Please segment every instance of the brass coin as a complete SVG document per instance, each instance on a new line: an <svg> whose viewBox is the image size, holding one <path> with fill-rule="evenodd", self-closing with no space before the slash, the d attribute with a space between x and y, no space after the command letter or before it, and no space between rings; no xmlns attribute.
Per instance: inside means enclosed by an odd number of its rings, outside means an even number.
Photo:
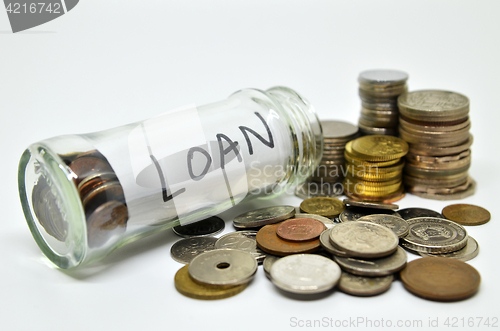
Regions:
<svg viewBox="0 0 500 331"><path fill-rule="evenodd" d="M98 173L91 175L87 177L79 183L78 188L79 194L82 199L91 191L96 188L108 182L113 181L118 181L115 173L110 172L108 173Z"/></svg>
<svg viewBox="0 0 500 331"><path fill-rule="evenodd" d="M456 301L465 299L473 295L478 291L481 279L480 275L476 269L466 263L459 260L440 257L426 257L414 260L408 263L405 269L400 272L400 276L404 286L407 290L416 295L430 300L443 301Z"/></svg>
<svg viewBox="0 0 500 331"><path fill-rule="evenodd" d="M93 156L77 157L69 166L71 170L76 176L75 180L77 185L84 179L87 177L98 173L113 172L113 170L107 161L97 157Z"/></svg>
<svg viewBox="0 0 500 331"><path fill-rule="evenodd" d="M256 236L257 246L267 253L279 256L284 256L301 253L309 253L317 251L320 247L320 242L318 238L310 241L298 242L287 241L280 238L276 233L276 228L281 224L271 224L263 227L259 230Z"/></svg>
<svg viewBox="0 0 500 331"><path fill-rule="evenodd" d="M203 300L214 300L227 298L235 295L243 291L246 287L248 283L234 286L210 286L201 284L196 282L189 276L188 265L186 265L179 269L174 278L175 287L179 293L191 298Z"/></svg>
<svg viewBox="0 0 500 331"><path fill-rule="evenodd" d="M384 161L396 159L405 156L408 151L409 146L405 141L397 137L376 135L372 135L370 136L366 136L355 139L352 143L352 149L354 156L367 161Z"/></svg>
<svg viewBox="0 0 500 331"><path fill-rule="evenodd" d="M276 230L276 234L281 238L285 240L294 241L298 242L307 241L318 238L322 232L326 229L326 226L321 222L317 220L309 218L293 218L280 223Z"/></svg>
<svg viewBox="0 0 500 331"><path fill-rule="evenodd" d="M91 248L103 246L112 236L122 234L125 230L128 217L128 211L126 206L122 203L118 201L108 201L97 208L87 219L87 226L88 244Z"/></svg>
<svg viewBox="0 0 500 331"><path fill-rule="evenodd" d="M487 223L491 219L491 215L489 211L481 207L475 205L467 204L454 204L445 207L442 211L442 213L446 218L450 220L458 223L462 225L479 225Z"/></svg>
<svg viewBox="0 0 500 331"><path fill-rule="evenodd" d="M378 167L384 167L393 165L401 161L399 160L401 159L397 159L386 161L378 161L380 162L367 161L360 159L356 158L353 154L352 149L352 142L346 143L346 147L344 155L346 161L356 166L362 166L371 167L369 166Z"/></svg>
<svg viewBox="0 0 500 331"><path fill-rule="evenodd" d="M353 192L349 192L345 191L345 195L352 199L358 199L356 200L375 202L388 203L392 203L400 200L405 196L405 192L403 187L402 186L399 190L391 194L384 196L372 196L357 194Z"/></svg>
<svg viewBox="0 0 500 331"><path fill-rule="evenodd" d="M300 208L302 212L310 214L315 214L329 218L337 217L345 208L344 203L338 199L334 198L326 197L316 197L314 198L306 199L300 204Z"/></svg>

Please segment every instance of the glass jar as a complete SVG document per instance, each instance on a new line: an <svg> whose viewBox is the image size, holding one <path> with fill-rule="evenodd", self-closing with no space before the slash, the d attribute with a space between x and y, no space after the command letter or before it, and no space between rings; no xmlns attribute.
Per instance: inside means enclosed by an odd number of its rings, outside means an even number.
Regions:
<svg viewBox="0 0 500 331"><path fill-rule="evenodd" d="M275 87L265 91L250 89L240 90L225 100L199 107L191 106L176 109L148 120L90 134L60 136L38 142L29 146L21 157L18 176L19 189L23 210L33 237L44 254L59 268L74 268L101 259L115 249L138 239L180 224L195 222L217 214L251 197L272 197L304 181L312 173L319 162L322 152L322 131L313 107L295 91L284 87Z"/></svg>

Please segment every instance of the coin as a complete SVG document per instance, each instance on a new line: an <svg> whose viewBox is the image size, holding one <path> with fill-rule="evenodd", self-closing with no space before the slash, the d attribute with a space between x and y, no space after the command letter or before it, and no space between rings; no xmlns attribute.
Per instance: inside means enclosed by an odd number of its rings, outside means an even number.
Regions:
<svg viewBox="0 0 500 331"><path fill-rule="evenodd" d="M377 135L371 135L358 138L352 142L352 151L356 157L369 161L385 161L403 157L408 151L408 144L403 140L397 137Z"/></svg>
<svg viewBox="0 0 500 331"><path fill-rule="evenodd" d="M406 118L435 122L443 122L450 121L467 117L469 110L469 99L465 96L455 92L436 90L423 90L404 93L398 99L398 105L400 113Z"/></svg>
<svg viewBox="0 0 500 331"><path fill-rule="evenodd" d="M217 240L217 238L211 237L197 236L199 237L191 237L180 240L173 244L170 251L171 257L176 261L180 263L188 264L197 256L204 252L215 249L215 243Z"/></svg>
<svg viewBox="0 0 500 331"><path fill-rule="evenodd" d="M461 225L443 218L425 217L420 217L407 220L409 227L409 234L401 240L411 249L418 252L439 253L447 253L459 250L465 246L467 242L467 232Z"/></svg>
<svg viewBox="0 0 500 331"><path fill-rule="evenodd" d="M431 217L444 218L443 215L435 211L429 209L421 208L404 208L406 209L402 209L398 210L398 212L403 219L408 220L413 218L424 217Z"/></svg>
<svg viewBox="0 0 500 331"><path fill-rule="evenodd" d="M358 82L363 83L370 84L378 86L385 86L400 85L405 83L408 78L408 74L402 71L389 69L375 69L373 70L367 70L360 73L358 78Z"/></svg>
<svg viewBox="0 0 500 331"><path fill-rule="evenodd" d="M353 256L365 258L374 258L386 256L392 254L397 248L399 239L391 230L383 226L373 223L356 221L358 222L347 222L339 224L332 229L330 237L331 241L341 249Z"/></svg>
<svg viewBox="0 0 500 331"><path fill-rule="evenodd" d="M103 204L108 201L115 200L120 202L125 203L125 199L123 189L118 181L111 181L113 182L108 182L96 187L85 196L82 200L82 204L85 210L86 214L92 213L95 209Z"/></svg>
<svg viewBox="0 0 500 331"><path fill-rule="evenodd" d="M341 250L336 247L331 243L330 238L331 229L326 229L328 230L323 231L320 236L320 243L324 250L334 255L344 257L350 255L345 252Z"/></svg>
<svg viewBox="0 0 500 331"><path fill-rule="evenodd" d="M481 277L476 269L464 262L454 259L438 257L426 257L414 260L408 263L405 269L400 272L400 276L404 286L407 290L416 295L430 300L443 301L456 301L465 299L473 295L478 291Z"/></svg>
<svg viewBox="0 0 500 331"><path fill-rule="evenodd" d="M91 175L87 177L78 184L78 189L80 196L82 199L90 192L100 186L106 183L119 181L115 173L107 172L109 173L98 173Z"/></svg>
<svg viewBox="0 0 500 331"><path fill-rule="evenodd" d="M327 197L317 197L304 200L300 205L300 209L305 213L314 214L330 218L337 216L345 209L345 205L339 199Z"/></svg>
<svg viewBox="0 0 500 331"><path fill-rule="evenodd" d="M417 192L410 192L414 195L424 198L438 200L454 200L463 199L470 196L474 194L476 189L476 182L473 180L471 180L469 187L463 191L450 194L427 193Z"/></svg>
<svg viewBox="0 0 500 331"><path fill-rule="evenodd" d="M339 140L351 137L358 133L358 127L350 123L342 121L336 120L322 120L321 123L323 131L323 137L326 139Z"/></svg>
<svg viewBox="0 0 500 331"><path fill-rule="evenodd" d="M265 274L268 279L272 279L269 277L271 277L270 273L272 266L275 262L281 258L282 257L280 257L273 255L267 255L263 262L263 267Z"/></svg>
<svg viewBox="0 0 500 331"><path fill-rule="evenodd" d="M281 238L285 240L293 241L297 242L308 241L318 238L321 233L326 229L325 225L320 221L308 218L294 218L281 222L276 229L276 234Z"/></svg>
<svg viewBox="0 0 500 331"><path fill-rule="evenodd" d="M230 233L224 235L218 239L215 243L215 249L226 248L237 249L245 251L249 253L256 258L258 263L262 263L265 258L266 258L267 254L257 247L256 237L257 231L240 231L236 232Z"/></svg>
<svg viewBox="0 0 500 331"><path fill-rule="evenodd" d="M355 221L364 216L368 215L379 214L383 214L396 216L400 216L398 212L394 211L377 209L364 208L360 207L354 207L348 206L339 216L339 221L344 222Z"/></svg>
<svg viewBox="0 0 500 331"><path fill-rule="evenodd" d="M89 176L98 173L113 172L113 170L107 161L97 157L91 156L84 157L79 157L72 161L69 166L71 170L75 175L76 186L84 179Z"/></svg>
<svg viewBox="0 0 500 331"><path fill-rule="evenodd" d="M225 226L225 222L217 216L212 216L212 217L192 223L184 225L179 225L172 228L173 232L178 235L185 238L196 236L205 236L210 235L214 236L220 233L224 230Z"/></svg>
<svg viewBox="0 0 500 331"><path fill-rule="evenodd" d="M319 239L315 239L310 241L298 242L293 242L284 240L278 237L276 233L276 229L280 224L270 224L272 225L267 225L261 228L256 235L257 246L267 253L279 256L284 256L292 254L303 253L309 253L317 251L320 247Z"/></svg>
<svg viewBox="0 0 500 331"><path fill-rule="evenodd" d="M392 210L396 210L400 207L399 206L395 204L390 204L378 203L362 201L350 199L344 199L343 201L345 205L349 205L355 207L370 208L375 209Z"/></svg>
<svg viewBox="0 0 500 331"><path fill-rule="evenodd" d="M402 218L397 216L382 214L378 214L374 215L370 215L364 216L358 219L358 221L363 221L375 223L386 227L394 232L399 238L403 238L407 235L409 230L409 226L407 222Z"/></svg>
<svg viewBox="0 0 500 331"><path fill-rule="evenodd" d="M233 249L217 249L205 252L195 257L189 264L189 275L196 281L204 284L215 285L238 285L248 283L253 277L257 270L258 265L256 259L249 253L244 251Z"/></svg>
<svg viewBox="0 0 500 331"><path fill-rule="evenodd" d="M253 228L261 227L265 225L277 223L286 219L293 217L295 214L295 208L292 206L273 206L250 211L242 214L234 218L233 223L234 227L238 229Z"/></svg>
<svg viewBox="0 0 500 331"><path fill-rule="evenodd" d="M397 246L397 250L391 255L385 257L373 259L363 259L352 257L343 257L335 256L334 259L340 266L344 270L350 273L363 276L383 276L392 274L404 268L407 262L407 254L403 248Z"/></svg>
<svg viewBox="0 0 500 331"><path fill-rule="evenodd" d="M442 214L448 219L463 225L479 225L487 223L491 218L490 212L483 208L475 205L467 204L454 204L445 207L442 211Z"/></svg>
<svg viewBox="0 0 500 331"><path fill-rule="evenodd" d="M241 292L246 288L247 283L235 286L208 286L196 282L190 277L188 269L189 267L187 264L177 271L174 278L174 283L178 292L188 297L203 300L214 300L227 298L235 295Z"/></svg>
<svg viewBox="0 0 500 331"><path fill-rule="evenodd" d="M328 228L330 228L334 226L335 224L331 219L318 215L312 214L296 213L294 217L295 218L311 218L317 220L321 222Z"/></svg>
<svg viewBox="0 0 500 331"><path fill-rule="evenodd" d="M381 277L368 277L356 275L351 274L343 271L338 285L339 290L348 294L359 296L372 296L380 294L388 290L393 282L394 276L390 275Z"/></svg>
<svg viewBox="0 0 500 331"><path fill-rule="evenodd" d="M474 258L478 255L479 251L479 246L476 240L470 236L468 236L468 240L466 245L462 249L452 252L444 254L433 254L421 252L416 252L422 256L428 256L441 257L452 258L460 260L465 262L470 260Z"/></svg>
<svg viewBox="0 0 500 331"><path fill-rule="evenodd" d="M287 292L302 294L312 294L321 293L329 290L337 284L340 278L341 271L338 265L331 260L322 256L311 254L297 254L281 258L273 264L271 271L271 280L277 287Z"/></svg>
<svg viewBox="0 0 500 331"><path fill-rule="evenodd" d="M462 152L470 148L473 142L473 137L470 133L465 141L453 144L449 146L437 146L425 144L411 144L409 148L409 152L415 154L421 155L438 156L444 156L457 154Z"/></svg>
<svg viewBox="0 0 500 331"><path fill-rule="evenodd" d="M118 201L109 201L104 203L93 211L87 218L87 234L88 244L90 248L99 247L103 245L111 238L121 234L125 231L128 218L128 211L126 206L122 203Z"/></svg>

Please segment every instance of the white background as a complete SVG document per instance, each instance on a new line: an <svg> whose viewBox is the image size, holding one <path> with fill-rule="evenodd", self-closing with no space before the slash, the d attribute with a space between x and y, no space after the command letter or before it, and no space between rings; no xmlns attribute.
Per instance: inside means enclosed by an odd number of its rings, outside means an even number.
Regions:
<svg viewBox="0 0 500 331"><path fill-rule="evenodd" d="M131 330L138 329L179 330L222 330L289 329L291 318L348 320L360 317L376 320L423 320L423 329L427 327L429 318L438 318L442 327L446 317L500 317L499 307L498 222L499 113L500 1L240 1L84 0L65 16L22 33L11 34L6 11L0 8L0 137L2 145L1 171L0 294L0 330ZM97 131L148 118L177 107L194 102L199 105L223 99L240 88L251 87L265 89L275 85L285 85L297 90L314 105L320 117L357 122L360 109L356 79L360 71L375 68L394 68L409 72L409 90L435 88L457 91L470 97L473 144L471 174L478 183L477 194L460 202L480 205L490 210L493 219L485 225L466 228L482 247L479 256L470 262L483 276L479 293L465 302L439 303L420 299L407 292L398 280L386 294L370 298L352 297L337 291L319 300L304 301L292 299L277 291L260 269L248 289L233 298L211 302L189 299L175 292L173 275L182 266L169 257L170 246L178 239L171 231L130 245L116 252L94 267L78 272L64 272L49 267L31 236L23 216L17 192L17 163L24 149L31 143L56 135ZM285 203L297 206L301 200L293 196L284 196L274 201L242 206L221 215L226 221L226 232L232 231L232 217L253 207ZM426 200L409 195L399 202L401 207L420 206L440 211L451 202Z"/></svg>

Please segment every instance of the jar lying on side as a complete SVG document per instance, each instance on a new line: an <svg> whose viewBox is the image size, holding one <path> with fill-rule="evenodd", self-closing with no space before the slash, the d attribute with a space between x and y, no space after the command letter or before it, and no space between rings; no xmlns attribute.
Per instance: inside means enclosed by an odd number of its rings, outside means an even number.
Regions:
<svg viewBox="0 0 500 331"><path fill-rule="evenodd" d="M147 120L91 134L59 136L32 144L21 157L18 180L21 202L31 232L42 252L59 268L73 268L101 259L115 249L135 240L180 224L191 223L220 213L251 197L272 197L305 180L318 164L322 153L322 136L320 124L312 106L295 91L284 87L276 87L265 91L246 89L234 93L226 100L198 107L190 106L176 109Z"/></svg>

